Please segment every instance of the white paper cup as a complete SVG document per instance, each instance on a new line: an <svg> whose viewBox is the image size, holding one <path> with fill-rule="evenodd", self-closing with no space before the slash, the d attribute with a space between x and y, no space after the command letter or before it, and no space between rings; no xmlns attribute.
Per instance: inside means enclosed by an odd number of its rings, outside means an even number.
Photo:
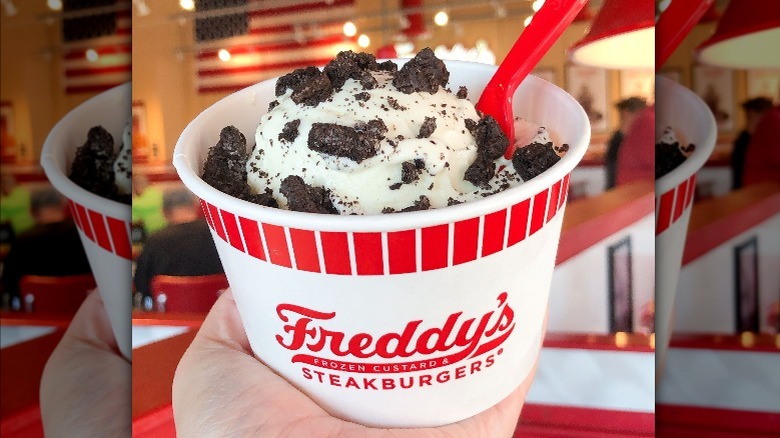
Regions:
<svg viewBox="0 0 780 438"><path fill-rule="evenodd" d="M335 416L374 427L422 427L443 425L475 415L505 398L529 375L540 348L542 327L560 233L569 175L585 153L591 135L587 117L575 100L561 89L530 75L515 93L516 114L551 128L572 148L553 168L523 185L477 201L435 210L370 216L321 215L266 208L233 198L207 185L199 177L209 147L216 143L222 127L234 124L253 145L256 126L274 96L275 80L265 81L228 96L201 113L183 132L174 150L174 164L184 184L201 199L254 354ZM451 87L467 86L473 99L479 95L497 67L480 64L447 61Z"/></svg>
<svg viewBox="0 0 780 438"><path fill-rule="evenodd" d="M126 83L95 96L72 110L55 125L44 142L41 160L41 164L51 184L67 198L87 256L121 353L127 358L131 358L131 249L130 238L131 206L98 196L82 188L69 179L70 167L77 148L85 143L89 129L99 125L104 127L113 137L116 144L121 143L123 129L130 119L131 109L131 83Z"/></svg>
<svg viewBox="0 0 780 438"><path fill-rule="evenodd" d="M673 306L694 196L696 174L711 155L717 139L717 130L714 118L709 108L697 95L683 86L662 76L656 75L656 137L669 125L676 131L679 140L685 144L693 143L696 147L694 152L679 167L655 181L656 203L656 254L662 255L656 261L656 302L655 306L656 352L656 371L659 376L663 366L670 338Z"/></svg>

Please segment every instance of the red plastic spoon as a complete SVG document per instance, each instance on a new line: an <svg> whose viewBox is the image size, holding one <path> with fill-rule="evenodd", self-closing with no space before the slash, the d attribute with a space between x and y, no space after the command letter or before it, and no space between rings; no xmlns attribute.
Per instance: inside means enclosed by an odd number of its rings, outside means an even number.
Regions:
<svg viewBox="0 0 780 438"><path fill-rule="evenodd" d="M656 53L655 66L657 71L661 68L670 56L710 7L714 2L714 0L689 0L683 1L679 0L677 1L672 1L669 5L660 15L656 24Z"/></svg>
<svg viewBox="0 0 780 438"><path fill-rule="evenodd" d="M476 106L478 110L494 117L509 138L510 143L505 154L506 159L511 159L511 155L514 150L514 120L512 106L512 97L517 87L533 69L587 2L587 0L547 0L534 16L532 21L521 34L509 52L484 90Z"/></svg>

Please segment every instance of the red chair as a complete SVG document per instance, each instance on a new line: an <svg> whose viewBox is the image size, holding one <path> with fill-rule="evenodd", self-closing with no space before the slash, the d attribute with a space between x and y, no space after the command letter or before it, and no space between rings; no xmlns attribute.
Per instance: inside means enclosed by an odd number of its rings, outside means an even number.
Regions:
<svg viewBox="0 0 780 438"><path fill-rule="evenodd" d="M220 294L229 286L226 276L222 273L202 276L176 276L158 275L153 277L151 285L152 294L155 304L156 310L160 312L179 312L208 313Z"/></svg>
<svg viewBox="0 0 780 438"><path fill-rule="evenodd" d="M20 278L20 293L22 301L22 308L27 312L63 314L74 314L90 292L96 288L96 283L91 273L82 275L62 276L47 276L27 275Z"/></svg>

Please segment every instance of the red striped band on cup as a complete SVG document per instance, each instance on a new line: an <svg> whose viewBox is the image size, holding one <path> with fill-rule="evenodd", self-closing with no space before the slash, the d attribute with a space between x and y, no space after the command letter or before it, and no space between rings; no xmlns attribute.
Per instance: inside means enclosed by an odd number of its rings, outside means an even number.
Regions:
<svg viewBox="0 0 780 438"><path fill-rule="evenodd" d="M89 209L69 199L68 201L73 218L76 225L88 239L94 242L107 251L129 260L132 260L132 254L130 238L130 223L122 220L111 217Z"/></svg>
<svg viewBox="0 0 780 438"><path fill-rule="evenodd" d="M696 174L687 179L674 188L659 196L656 196L656 235L661 234L673 224L678 221L685 209L691 205L694 197Z"/></svg>
<svg viewBox="0 0 780 438"><path fill-rule="evenodd" d="M514 245L540 230L563 207L568 192L569 175L528 199L510 207L482 216L424 228L385 232L331 232L306 230L259 222L239 216L200 200L208 223L218 237L236 249L260 260L280 266L303 271L341 275L389 275L429 271L470 262L497 252Z"/></svg>

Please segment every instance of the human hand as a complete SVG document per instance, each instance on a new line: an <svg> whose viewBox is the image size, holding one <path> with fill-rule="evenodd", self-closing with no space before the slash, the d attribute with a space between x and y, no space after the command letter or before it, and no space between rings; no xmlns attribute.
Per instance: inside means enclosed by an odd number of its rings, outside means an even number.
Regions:
<svg viewBox="0 0 780 438"><path fill-rule="evenodd" d="M40 405L42 422L46 437L119 437L131 435L131 363L121 356L109 322L103 302L98 292L94 291L88 295L75 315L62 339L51 355L43 371L40 389Z"/></svg>
<svg viewBox="0 0 780 438"><path fill-rule="evenodd" d="M333 417L300 391L254 357L240 319L232 293L228 291L222 294L203 323L200 330L178 365L173 384L173 411L178 437L270 437L409 438L512 437L522 406L532 382L535 369L517 389L497 405L475 416L453 424L435 428L399 429L383 429L367 427Z"/></svg>

